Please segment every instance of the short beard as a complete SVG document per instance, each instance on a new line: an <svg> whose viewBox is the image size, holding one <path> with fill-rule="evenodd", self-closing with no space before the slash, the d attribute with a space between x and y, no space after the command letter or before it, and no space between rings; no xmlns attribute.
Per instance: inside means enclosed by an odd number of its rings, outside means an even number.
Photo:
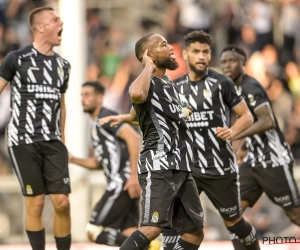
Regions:
<svg viewBox="0 0 300 250"><path fill-rule="evenodd" d="M179 66L178 62L177 61L170 58L171 57L166 57L156 56L155 65L159 68L165 68L170 70L174 70L178 68Z"/></svg>
<svg viewBox="0 0 300 250"><path fill-rule="evenodd" d="M198 70L194 65L190 64L189 65L190 69L198 76L202 76L206 74L207 69L207 65L204 70Z"/></svg>
<svg viewBox="0 0 300 250"><path fill-rule="evenodd" d="M96 108L91 108L87 109L83 109L84 113L87 113L91 115L92 114L93 114Z"/></svg>

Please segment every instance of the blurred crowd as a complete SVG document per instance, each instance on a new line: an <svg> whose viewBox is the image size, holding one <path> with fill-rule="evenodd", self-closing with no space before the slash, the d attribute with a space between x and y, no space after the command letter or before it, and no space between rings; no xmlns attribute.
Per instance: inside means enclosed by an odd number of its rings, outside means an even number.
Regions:
<svg viewBox="0 0 300 250"><path fill-rule="evenodd" d="M127 10L120 13L114 7L114 0L110 0L110 8L101 8L101 2L108 2L104 0L92 1L86 0L86 9L87 65L83 65L86 69L86 80L99 80L106 88L105 105L121 113L127 113L131 105L127 91L130 84L141 71L141 65L134 55L134 45L137 39L146 33L155 32L162 34L172 44L180 66L178 70L168 73L173 79L187 72L186 64L181 55L183 36L192 30L203 30L211 34L214 39L211 64L212 68L219 70L219 53L226 44L236 44L240 46L246 51L248 58L246 72L257 79L266 89L281 127L292 149L295 158L296 164L300 166L300 0L160 0L128 1L122 8ZM0 62L9 51L17 49L31 43L32 39L27 20L29 12L35 7L49 5L57 9L57 0L0 0ZM5 142L5 129L10 116L9 109L10 91L9 84L1 95L0 102L0 175L13 173L6 151ZM267 208L263 208L254 218L264 224L264 228L272 226L270 221L259 215L266 213ZM135 7L139 10L139 14L135 14L134 19L130 14Z"/></svg>

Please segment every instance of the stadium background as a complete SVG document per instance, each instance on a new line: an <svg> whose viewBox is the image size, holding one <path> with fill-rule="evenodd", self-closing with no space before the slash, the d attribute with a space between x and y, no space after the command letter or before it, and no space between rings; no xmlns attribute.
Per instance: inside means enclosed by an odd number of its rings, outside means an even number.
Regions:
<svg viewBox="0 0 300 250"><path fill-rule="evenodd" d="M129 84L141 72L141 67L134 54L134 44L143 34L156 32L163 35L174 47L180 66L176 72L168 72L173 79L186 72L185 63L181 57L182 36L192 30L201 29L212 34L214 38L213 55L210 66L219 71L219 55L222 48L229 43L234 43L244 48L249 58L246 68L248 74L258 79L267 90L281 127L292 148L296 162L294 173L299 186L300 179L300 14L300 0L58 0L0 0L0 62L7 53L31 43L32 39L27 20L29 12L35 7L49 5L56 9L64 22L63 45L55 50L71 62L72 68L67 97L67 121L66 132L67 146L72 154L84 157L90 153L89 128L89 119L82 111L80 100L80 85L87 80L99 80L106 88L105 106L122 113L129 112L130 102L127 92ZM19 249L28 249L26 235L24 229L24 206L18 182L13 172L5 144L5 129L9 116L9 84L0 97L0 249L17 249L14 244L23 244L24 248L18 245ZM92 206L100 196L105 187L105 179L101 171L89 171L70 164L72 187L72 237L75 244L72 249L95 249L100 247L89 244L84 231L85 224ZM300 240L300 229L291 224L280 209L263 196L253 208L246 211L245 216L256 227L260 240L264 236L296 237ZM201 200L205 210L205 242L202 249L222 246L223 250L232 249L227 232L220 217L205 196L201 194ZM47 242L53 243L51 214L52 210L48 198L44 213ZM295 244L284 244L277 249L297 249ZM262 249L276 249L277 245L268 246L263 245Z"/></svg>

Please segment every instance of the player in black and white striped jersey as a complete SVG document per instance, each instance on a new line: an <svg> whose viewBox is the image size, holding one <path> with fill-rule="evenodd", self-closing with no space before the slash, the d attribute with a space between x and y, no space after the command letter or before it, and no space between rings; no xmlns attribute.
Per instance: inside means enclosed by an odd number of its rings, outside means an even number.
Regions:
<svg viewBox="0 0 300 250"><path fill-rule="evenodd" d="M139 201L141 189L138 182L137 173L137 164L140 147L141 136L130 126L123 123L113 127L108 124L102 125L98 124L98 119L104 117L111 115L115 115L117 113L102 106L102 102L104 94L104 86L95 80L94 82L85 82L82 86L81 99L84 112L88 113L92 119L91 134L91 139L94 151L94 155L89 158L79 158L68 153L70 162L89 169L103 169L107 182L106 189L103 195L94 206L90 216L89 222L86 227L87 236L92 241L98 244L103 244L113 246L120 246L132 232L138 228L139 218Z"/></svg>
<svg viewBox="0 0 300 250"><path fill-rule="evenodd" d="M212 36L202 31L192 31L184 37L185 47L184 45L183 56L188 65L188 74L174 80L175 83L181 94L185 95L193 110L192 114L187 122L187 124L193 136L195 145L195 166L192 174L195 180L200 195L203 191L206 194L222 217L225 225L230 232L236 233L246 248L255 250L260 249L257 241L255 230L250 224L243 219L241 211L238 168L235 158L231 143L231 139L252 125L253 120L252 116L244 100L238 96L235 90L234 83L227 77L207 67L211 57ZM173 230L164 230L163 235L164 250L169 250L173 248L175 242L174 237L177 232ZM233 125L231 123L231 112L235 112L239 117L238 121Z"/></svg>
<svg viewBox="0 0 300 250"><path fill-rule="evenodd" d="M63 23L58 14L50 7L43 7L32 10L29 21L33 34L34 41L32 45L27 46L17 51L10 52L4 59L0 69L0 93L9 81L11 85L11 117L8 127L8 143L9 153L25 199L26 207L26 219L25 226L28 237L33 250L40 250L45 248L45 234L42 216L45 195L50 194L54 209L54 232L57 248L63 250L70 249L71 241L71 228L70 207L68 195L70 191L70 184L68 168L68 153L64 143L64 131L66 111L65 104L65 93L67 89L70 71L70 63L53 51L53 46L59 46L61 42L61 35L63 28Z"/></svg>
<svg viewBox="0 0 300 250"><path fill-rule="evenodd" d="M282 132L279 127L278 122L271 105L267 92L257 80L245 73L244 68L247 58L245 51L241 48L235 45L229 45L222 49L220 60L222 71L234 81L237 89L237 93L244 98L254 118L254 124L244 132L234 138L237 139L246 138L237 151L237 160L240 165L241 198L243 211L249 206L253 206L259 198L264 191L272 202L282 207L292 223L300 226L300 201L299 190L293 175L293 168L294 160L290 147L286 141Z"/></svg>
<svg viewBox="0 0 300 250"><path fill-rule="evenodd" d="M140 228L129 237L120 248L125 250L143 249L166 228L174 227L180 232L182 236L177 243L176 249L182 249L197 250L203 239L203 214L194 181L190 174L193 168L193 139L187 127L178 92L174 84L165 73L166 69L174 70L178 67L172 46L168 44L163 36L156 34L150 34L141 38L136 44L136 56L144 64L144 70L132 84L129 90L129 94L133 103L130 114L99 119L101 124L113 121L113 125L118 124L121 120L138 124L143 134L143 147L139 159L139 181L142 188L142 212Z"/></svg>

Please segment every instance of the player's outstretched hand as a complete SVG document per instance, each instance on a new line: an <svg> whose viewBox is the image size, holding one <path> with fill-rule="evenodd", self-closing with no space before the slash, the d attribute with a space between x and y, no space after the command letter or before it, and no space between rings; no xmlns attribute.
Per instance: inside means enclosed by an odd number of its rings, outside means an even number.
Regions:
<svg viewBox="0 0 300 250"><path fill-rule="evenodd" d="M111 123L110 126L113 127L119 125L123 120L121 116L117 115L113 115L109 116L101 118L98 120L99 124L103 125L110 122Z"/></svg>
<svg viewBox="0 0 300 250"><path fill-rule="evenodd" d="M74 156L70 153L68 153L68 162L71 162L73 157Z"/></svg>
<svg viewBox="0 0 300 250"><path fill-rule="evenodd" d="M217 137L221 138L223 140L231 140L233 137L234 136L232 130L230 128L226 127L217 127L216 130L215 135L216 133Z"/></svg>
<svg viewBox="0 0 300 250"><path fill-rule="evenodd" d="M127 181L123 189L125 191L127 190L129 195L131 199L138 198L141 194L141 187L140 187L137 175L131 175Z"/></svg>

